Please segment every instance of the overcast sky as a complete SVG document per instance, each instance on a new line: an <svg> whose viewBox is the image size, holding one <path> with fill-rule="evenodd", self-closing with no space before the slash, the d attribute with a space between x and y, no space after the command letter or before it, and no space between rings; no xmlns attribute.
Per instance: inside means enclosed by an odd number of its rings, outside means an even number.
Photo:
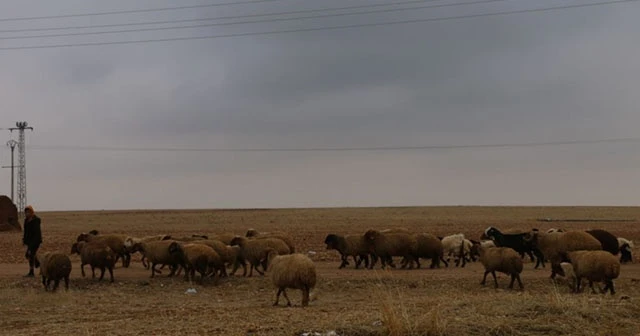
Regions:
<svg viewBox="0 0 640 336"><path fill-rule="evenodd" d="M640 2L542 12L347 29L182 41L39 49L0 50L1 127L11 127L19 120L27 120L36 130L27 134L27 201L39 210L166 208L320 207L329 206L482 205L637 205L640 198L640 142L627 142L547 146L368 151L203 152L60 150L60 146L137 148L282 149L513 144L640 137L640 85ZM455 16L605 1L512 1L304 20L102 35L0 40L0 48L234 34ZM275 0L265 3L129 14L14 21L0 20L0 30L11 30L235 16L374 4L385 1ZM1 1L0 19L210 4L216 1L98 0L23 1ZM143 28L127 27L0 33L0 37ZM9 131L3 131L0 164L10 164ZM367 8L360 11L454 3L458 0L431 1L412 5ZM10 169L1 169L0 193L10 194ZM315 12L286 17L328 14Z"/></svg>

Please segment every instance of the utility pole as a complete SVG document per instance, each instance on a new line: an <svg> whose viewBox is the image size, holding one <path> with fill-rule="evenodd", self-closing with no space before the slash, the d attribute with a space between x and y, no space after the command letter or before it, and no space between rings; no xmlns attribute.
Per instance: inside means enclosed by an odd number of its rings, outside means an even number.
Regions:
<svg viewBox="0 0 640 336"><path fill-rule="evenodd" d="M4 166L1 168L11 168L11 199L15 204L14 184L15 180L14 173L14 168L17 167L14 163L14 152L15 148L18 143L18 142L12 139L7 142L7 146L10 147L11 151L11 165L9 166Z"/></svg>
<svg viewBox="0 0 640 336"><path fill-rule="evenodd" d="M26 206L26 193L27 189L26 176L26 157L25 138L24 131L27 129L33 130L33 127L28 127L28 124L25 120L20 122L16 122L16 128L8 128L12 133L15 129L19 132L18 145L19 164L18 165L18 184L17 188L18 196L17 195L18 200L17 204L19 216L24 216L24 209Z"/></svg>

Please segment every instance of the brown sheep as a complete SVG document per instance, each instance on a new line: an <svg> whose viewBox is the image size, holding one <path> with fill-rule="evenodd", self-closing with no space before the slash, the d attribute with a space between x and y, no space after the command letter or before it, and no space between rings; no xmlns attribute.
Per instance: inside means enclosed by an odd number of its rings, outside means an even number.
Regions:
<svg viewBox="0 0 640 336"><path fill-rule="evenodd" d="M511 279L509 289L513 289L514 281L517 280L521 290L525 289L519 276L523 269L523 264L522 259L518 253L511 248L505 247L500 247L484 248L480 245L479 250L480 255L479 259L485 269L483 279L480 285L485 285L487 276L490 272L494 278L495 288L498 288L498 284L495 272L500 272L511 276Z"/></svg>
<svg viewBox="0 0 640 336"><path fill-rule="evenodd" d="M308 306L310 299L310 291L315 287L317 279L316 267L312 260L305 255L298 253L286 255L278 255L276 251L270 250L268 257L270 278L274 286L278 289L275 302L272 306L278 306L280 296L282 293L287 301L287 305L291 307L291 303L286 293L287 288L302 290L302 307Z"/></svg>
<svg viewBox="0 0 640 336"><path fill-rule="evenodd" d="M419 258L431 259L431 263L430 268L440 268L440 260L448 267L448 263L444 259L444 250L443 246L442 241L435 236L430 234L417 234L414 235L416 242L413 251L413 255L418 268L420 268Z"/></svg>
<svg viewBox="0 0 640 336"><path fill-rule="evenodd" d="M237 237L232 240L231 245L238 245L241 250L241 257L250 264L250 269L248 277L251 277L254 269L261 275L265 274L257 268L262 265L263 269L267 270L267 253L271 250L275 250L280 255L290 254L289 248L285 242L277 238L249 239L244 237ZM243 275L247 276L245 272Z"/></svg>
<svg viewBox="0 0 640 336"><path fill-rule="evenodd" d="M290 253L295 253L295 245L293 244L293 240L291 236L287 233L283 232L263 232L261 233L254 229L250 229L246 232L245 237L258 239L265 238L277 238L283 240L287 245L289 247Z"/></svg>
<svg viewBox="0 0 640 336"><path fill-rule="evenodd" d="M363 235L369 247L369 251L381 259L382 267L383 269L388 264L395 269L392 258L394 256L401 256L405 258L406 262L413 262L414 260L412 249L416 246L416 240L414 236L406 233L385 233L375 230L369 230ZM375 261L370 264L370 269L374 267Z"/></svg>
<svg viewBox="0 0 640 336"><path fill-rule="evenodd" d="M142 252L143 255L148 261L151 266L151 278L154 278L155 273L161 273L161 271L155 269L157 265L168 265L171 267L171 271L169 277L173 276L181 262L176 256L169 253L169 247L171 243L176 242L175 240L163 240L161 241L141 242L136 244L135 249Z"/></svg>
<svg viewBox="0 0 640 336"><path fill-rule="evenodd" d="M573 288L576 293L580 292L581 282L583 277L588 279L592 293L596 293L592 282L604 282L605 286L600 292L604 294L608 289L613 296L615 293L613 280L619 277L620 271L620 262L614 255L606 251L601 251L575 251L565 254L566 259L570 262L573 267L573 275L574 284Z"/></svg>
<svg viewBox="0 0 640 336"><path fill-rule="evenodd" d="M42 283L46 291L48 292L51 281L54 281L52 291L56 291L62 278L65 282L65 289L69 290L69 276L72 269L71 261L66 254L58 252L47 252L42 254L38 259L40 260L40 274L42 278Z"/></svg>
<svg viewBox="0 0 640 336"><path fill-rule="evenodd" d="M334 234L328 234L325 239L326 249L328 250L332 249L336 250L340 253L342 261L338 269L341 269L348 265L348 258L350 255L353 259L355 264L355 268L358 269L363 260L365 264L366 269L369 265L369 252L368 245L362 235L345 235L345 236ZM355 259L359 256L359 260Z"/></svg>
<svg viewBox="0 0 640 336"><path fill-rule="evenodd" d="M116 261L122 257L122 264L125 268L129 267L131 257L125 245L125 241L128 237L128 235L120 234L99 234L94 230L87 233L81 233L77 238L77 242L83 241L90 242L100 240L98 241L103 241L115 252L117 256Z"/></svg>
<svg viewBox="0 0 640 336"><path fill-rule="evenodd" d="M85 276L84 266L88 264L91 268L92 274L92 279L95 278L95 268L99 268L101 272L99 279L100 282L104 277L105 269L109 270L110 278L110 282L114 282L113 270L116 260L116 254L104 241L95 241L88 243L84 241L80 241L73 244L71 249L71 253L80 255L81 263L81 273L84 278Z"/></svg>
<svg viewBox="0 0 640 336"><path fill-rule="evenodd" d="M204 283L204 278L210 274L214 277L214 282L216 282L216 276L224 265L220 257L213 248L204 244L190 243L182 245L181 243L173 241L168 248L170 254L176 256L180 261L181 265L185 270L185 279L193 282L196 270L200 275L200 283Z"/></svg>

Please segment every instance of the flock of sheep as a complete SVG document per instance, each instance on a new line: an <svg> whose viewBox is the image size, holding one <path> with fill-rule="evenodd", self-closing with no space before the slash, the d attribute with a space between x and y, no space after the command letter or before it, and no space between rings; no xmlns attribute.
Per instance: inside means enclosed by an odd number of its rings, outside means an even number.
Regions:
<svg viewBox="0 0 640 336"><path fill-rule="evenodd" d="M498 287L496 272L505 273L511 277L509 288L517 281L520 289L525 289L519 274L523 271L523 259L526 253L536 263L535 268L544 267L546 261L551 262L551 279L555 278L557 274L566 277L573 292L580 292L583 278L588 280L590 288L595 292L593 282L604 282L605 286L600 292L615 294L613 282L619 275L621 263L632 261L631 251L635 247L632 241L614 235L604 230L568 231L553 228L544 233L536 229L526 232L514 232L504 233L494 227L489 227L483 233L480 241L467 239L463 234L455 234L443 237L437 237L431 234L413 233L406 229L370 230L361 235L346 235L330 234L325 237L326 248L336 250L340 253L342 261L339 268L347 266L349 257L353 258L356 269L364 262L365 266L372 269L379 259L383 268L387 265L395 267L392 257L402 257L402 267L420 267L420 259L431 259L431 268L440 267L441 262L448 266L451 257L455 258L456 266L464 267L466 262L479 260L486 269L481 283L484 286L488 273L493 276L495 287Z"/></svg>
<svg viewBox="0 0 640 336"><path fill-rule="evenodd" d="M453 256L456 266L464 267L467 262L479 260L485 269L481 284L485 284L487 275L491 274L497 289L496 271L511 276L509 288L517 281L520 289L524 288L520 275L523 269L523 259L526 253L536 264L536 268L548 261L551 265L551 279L558 274L571 280L572 291L579 293L583 277L587 279L592 290L594 282L605 282L602 292L615 293L613 282L619 275L621 262L632 261L633 242L613 235L605 230L566 231L554 229L544 232L534 229L527 232L502 232L494 227L489 227L483 233L480 241L468 239L462 234L439 237L429 234L411 232L407 229L369 230L363 234L353 235L328 234L325 239L326 248L339 251L341 258L340 269L348 266L350 256L358 269L363 262L365 268L372 268L379 262L383 268L389 266L395 268L394 257L402 257L401 268L421 268L420 259L431 259L430 268L440 267L442 262L447 268ZM316 284L317 275L313 261L303 254L297 253L291 236L283 232L260 233L250 228L244 236L229 234L177 237L166 235L134 237L123 234L102 234L95 231L80 234L69 251L80 256L82 277L85 277L84 265L89 265L94 279L96 269L100 269L99 281L109 271L110 281L114 281L113 268L121 258L123 268L129 267L132 253L140 253L143 266L149 270L151 279L168 266L169 276L178 275L184 271L186 280L195 281L197 272L201 283L208 279L216 283L218 278L233 275L242 267L244 276L252 276L254 270L263 276L267 272L277 290L276 306L282 293L290 306L286 288L302 290L302 306L308 305L311 291ZM72 266L68 254L61 252L39 253L41 278L46 291L52 283L54 292L62 279L67 290Z"/></svg>
<svg viewBox="0 0 640 336"><path fill-rule="evenodd" d="M223 234L212 236L197 235L182 237L175 237L167 235L158 235L143 237L134 237L123 234L101 234L95 230L88 233L81 233L71 247L71 253L80 254L81 274L85 276L84 266L89 265L95 279L95 268L101 271L99 280L103 279L106 270L110 273L110 282L114 281L113 269L120 258L124 269L129 267L132 253L141 253L143 266L150 270L151 278L160 273L164 267L169 267L169 276L177 275L184 270L186 280L192 282L198 272L200 284L209 278L216 284L218 278L228 276L227 269L231 269L231 276L242 266L244 276L251 276L254 270L262 275L268 270L274 286L278 289L274 305L278 305L280 295L284 295L289 307L291 303L286 293L287 288L299 289L303 292L302 306L308 305L311 290L315 287L317 278L315 265L309 257L296 252L290 235L282 232L262 233L250 229L244 237L233 234ZM69 256L62 252L46 252L39 254L40 272L45 290L49 290L52 281L54 282L52 290L56 290L61 280L65 280L65 288L68 289L71 264ZM247 275L247 265L250 269Z"/></svg>

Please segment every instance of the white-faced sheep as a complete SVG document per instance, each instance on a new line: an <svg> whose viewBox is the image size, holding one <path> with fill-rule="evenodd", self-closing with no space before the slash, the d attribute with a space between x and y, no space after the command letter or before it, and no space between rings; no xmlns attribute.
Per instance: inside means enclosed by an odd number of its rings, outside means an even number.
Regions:
<svg viewBox="0 0 640 336"><path fill-rule="evenodd" d="M336 234L328 234L325 239L326 249L328 250L333 249L339 252L341 256L341 263L338 269L341 269L348 265L348 257L352 256L355 266L356 270L364 260L366 269L369 265L369 251L367 243L362 235L346 235L344 236Z"/></svg>
<svg viewBox="0 0 640 336"><path fill-rule="evenodd" d="M385 268L388 263L390 267L396 268L391 257L398 256L402 256L406 262L410 263L415 260L413 250L416 245L416 239L414 235L403 233L385 233L375 230L369 230L364 234L364 238L368 245L369 251L380 259L382 264L382 268ZM370 264L369 268L373 268L375 261Z"/></svg>
<svg viewBox="0 0 640 336"><path fill-rule="evenodd" d="M635 247L633 241L623 238L619 237L616 239L618 239L620 250L620 262L622 263L633 262L632 249Z"/></svg>
<svg viewBox="0 0 640 336"><path fill-rule="evenodd" d="M268 255L268 268L270 277L274 286L278 289L275 302L272 306L278 306L280 296L282 293L287 301L287 305L291 307L291 303L286 293L287 288L302 290L302 307L308 306L310 299L310 291L315 287L317 279L316 269L315 265L311 259L305 255L297 253L286 255L278 255L276 251L271 250Z"/></svg>
<svg viewBox="0 0 640 336"><path fill-rule="evenodd" d="M127 250L124 243L128 236L123 234L99 234L94 230L88 233L81 233L77 238L76 242L84 241L88 242L99 241L103 241L117 254L116 263L118 258L122 258L122 264L124 268L129 267L130 261L130 254Z"/></svg>
<svg viewBox="0 0 640 336"><path fill-rule="evenodd" d="M92 278L95 278L95 268L99 268L101 272L99 279L100 282L104 277L105 269L109 270L110 278L110 282L114 282L113 270L116 260L116 254L104 241L95 241L88 243L84 241L80 241L73 244L71 249L71 253L80 255L81 263L81 273L84 278L85 276L84 266L88 264L91 268L92 274Z"/></svg>
<svg viewBox="0 0 640 336"><path fill-rule="evenodd" d="M495 288L498 288L498 284L495 272L500 272L511 276L511 279L509 289L513 289L514 281L517 280L521 290L525 289L519 276L523 269L523 264L521 256L513 249L506 247L498 247L486 248L480 247L479 250L480 255L479 259L485 269L483 279L480 285L485 285L487 276L490 272L494 278Z"/></svg>
<svg viewBox="0 0 640 336"><path fill-rule="evenodd" d="M213 248L204 244L192 243L182 244L176 241L171 243L168 248L170 254L176 256L180 261L181 266L185 269L185 278L189 281L193 281L196 271L201 275L200 279L200 283L204 283L204 278L210 274L216 280L216 275L219 274L224 265L223 261Z"/></svg>
<svg viewBox="0 0 640 336"><path fill-rule="evenodd" d="M554 279L556 275L561 271L560 264L563 260L563 255L569 252L581 250L602 250L602 246L600 242L591 235L583 231L556 232L549 234L537 231L526 234L525 239L533 244L542 253L543 257L549 260L552 265L552 272L550 277Z"/></svg>
<svg viewBox="0 0 640 336"><path fill-rule="evenodd" d="M295 253L296 249L292 238L288 233L284 232L259 232L254 229L250 229L246 232L245 237L250 238L260 239L267 238L277 238L283 240L287 245L289 247L290 253Z"/></svg>
<svg viewBox="0 0 640 336"><path fill-rule="evenodd" d="M264 275L264 273L258 269L258 266L262 266L265 271L267 268L267 255L270 250L274 250L281 255L290 254L289 248L283 240L276 238L252 239L238 236L232 240L231 245L238 245L240 248L242 258L248 262L250 266L250 270L248 276L245 272L243 275L251 278L254 268L259 274Z"/></svg>
<svg viewBox="0 0 640 336"><path fill-rule="evenodd" d="M69 290L69 277L72 267L70 259L66 254L59 252L46 252L40 254L39 261L40 259L40 274L42 278L42 283L46 291L48 292L51 281L54 281L52 291L56 291L59 285L60 280L64 279L65 283L65 289Z"/></svg>
<svg viewBox="0 0 640 336"><path fill-rule="evenodd" d="M605 286L600 292L604 294L608 289L613 296L615 293L613 280L618 278L620 273L620 261L613 255L606 251L601 250L599 251L575 251L567 253L565 256L568 262L573 266L574 287L574 292L580 292L582 278L586 278L593 293L596 293L592 282L604 282Z"/></svg>

